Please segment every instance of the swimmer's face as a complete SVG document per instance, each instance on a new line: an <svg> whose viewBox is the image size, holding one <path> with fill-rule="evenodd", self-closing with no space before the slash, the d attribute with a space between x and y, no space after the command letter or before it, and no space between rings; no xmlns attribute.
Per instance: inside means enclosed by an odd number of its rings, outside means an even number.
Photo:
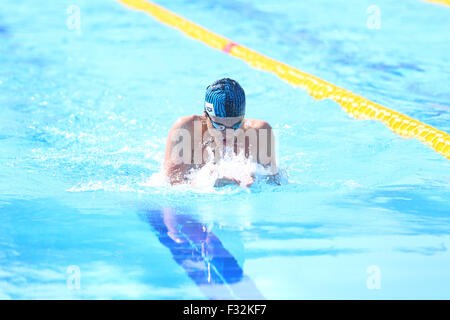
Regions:
<svg viewBox="0 0 450 320"><path fill-rule="evenodd" d="M211 116L204 112L205 115L208 120L207 123L208 130L213 130L221 134L223 141L222 141L224 145L228 145L231 141L226 142L226 132L230 130L235 130L239 129L242 125L243 117L245 116L224 118ZM223 130L219 129L223 128Z"/></svg>
<svg viewBox="0 0 450 320"><path fill-rule="evenodd" d="M214 129L218 131L223 131L225 133L226 129L231 129L236 130L240 128L244 117L245 116L224 118L211 116L205 112L204 111L204 115L209 119L208 124L208 129Z"/></svg>

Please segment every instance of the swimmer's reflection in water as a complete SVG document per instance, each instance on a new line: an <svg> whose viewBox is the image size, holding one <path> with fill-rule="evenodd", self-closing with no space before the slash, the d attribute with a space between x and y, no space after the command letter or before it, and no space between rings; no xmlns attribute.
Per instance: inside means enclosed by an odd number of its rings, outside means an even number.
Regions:
<svg viewBox="0 0 450 320"><path fill-rule="evenodd" d="M264 299L252 280L246 276L233 255L225 249L220 240L202 224L186 214L179 214L170 208L159 210L147 211L145 217L156 232L160 242L170 250L174 259L186 272L189 276L209 299Z"/></svg>

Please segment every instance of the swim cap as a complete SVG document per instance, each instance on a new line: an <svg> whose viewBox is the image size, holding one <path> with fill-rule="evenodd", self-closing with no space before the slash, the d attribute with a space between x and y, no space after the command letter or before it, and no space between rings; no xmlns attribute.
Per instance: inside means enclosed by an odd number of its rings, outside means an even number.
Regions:
<svg viewBox="0 0 450 320"><path fill-rule="evenodd" d="M245 93L241 86L234 80L228 78L224 78L214 82L206 88L205 101L205 105L204 110L210 115L216 117L239 117L245 114Z"/></svg>

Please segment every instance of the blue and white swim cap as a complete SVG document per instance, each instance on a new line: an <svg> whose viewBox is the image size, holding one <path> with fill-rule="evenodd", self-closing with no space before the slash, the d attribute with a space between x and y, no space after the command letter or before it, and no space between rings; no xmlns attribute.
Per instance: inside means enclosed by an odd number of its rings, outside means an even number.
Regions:
<svg viewBox="0 0 450 320"><path fill-rule="evenodd" d="M245 114L245 93L241 86L234 80L228 78L224 78L214 82L206 88L205 101L205 105L204 110L211 116L224 118L229 117L239 117Z"/></svg>

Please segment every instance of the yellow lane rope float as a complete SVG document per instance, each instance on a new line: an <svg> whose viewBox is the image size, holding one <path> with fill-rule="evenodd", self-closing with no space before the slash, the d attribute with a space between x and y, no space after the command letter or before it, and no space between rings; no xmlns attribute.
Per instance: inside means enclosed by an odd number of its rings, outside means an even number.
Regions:
<svg viewBox="0 0 450 320"><path fill-rule="evenodd" d="M450 0L425 0L423 1L431 2L439 4L448 5L450 6Z"/></svg>
<svg viewBox="0 0 450 320"><path fill-rule="evenodd" d="M336 102L351 116L358 119L369 119L381 121L394 132L405 138L415 138L427 145L450 160L450 135L445 132L436 129L419 121L387 108L345 89L339 87L285 64L265 56L257 52L247 48L191 22L180 16L171 12L160 6L144 0L116 0L129 7L146 12L158 20L181 31L187 35L208 45L245 61L255 68L274 73L284 80L293 85L301 88L318 100L327 98Z"/></svg>

